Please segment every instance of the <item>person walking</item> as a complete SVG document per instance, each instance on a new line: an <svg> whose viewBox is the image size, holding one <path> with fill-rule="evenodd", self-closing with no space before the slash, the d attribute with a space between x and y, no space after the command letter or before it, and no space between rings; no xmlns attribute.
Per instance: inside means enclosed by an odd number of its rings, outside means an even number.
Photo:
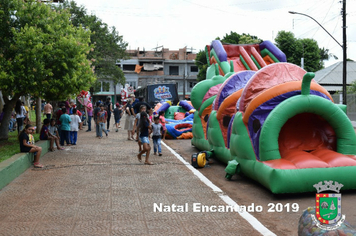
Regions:
<svg viewBox="0 0 356 236"><path fill-rule="evenodd" d="M122 108L120 104L118 103L116 103L116 106L114 110L114 116L116 128L116 132L118 132L118 129L122 127L120 127L120 122L122 115Z"/></svg>
<svg viewBox="0 0 356 236"><path fill-rule="evenodd" d="M91 130L91 121L93 117L93 105L90 101L87 105L84 106L87 108L88 119L87 117L88 128L86 132L92 131Z"/></svg>
<svg viewBox="0 0 356 236"><path fill-rule="evenodd" d="M159 115L155 115L153 119L154 119L154 123L152 125L152 137L154 148L154 155L157 155L157 150L160 157L161 156L162 156L161 142L161 138L163 134L163 128L160 122Z"/></svg>
<svg viewBox="0 0 356 236"><path fill-rule="evenodd" d="M99 137L99 126L97 122L97 115L100 110L100 106L101 102L99 100L97 103L96 101L96 106L93 112L93 116L95 125L96 133L96 137Z"/></svg>
<svg viewBox="0 0 356 236"><path fill-rule="evenodd" d="M100 110L97 115L97 123L99 127L99 136L100 140L102 137L102 133L104 131L106 135L107 136L108 136L108 132L105 128L105 124L107 120L107 111L104 109L104 105L102 103L100 106Z"/></svg>
<svg viewBox="0 0 356 236"><path fill-rule="evenodd" d="M113 111L113 109L111 99L110 97L107 97L107 99L105 103L105 104L107 111L107 131L110 132L109 127L110 129L110 123L111 115Z"/></svg>
<svg viewBox="0 0 356 236"><path fill-rule="evenodd" d="M141 156L145 153L146 155L144 164L149 165L153 165L153 163L149 161L149 157L151 148L150 145L149 136L152 131L152 128L149 121L148 116L146 112L142 112L140 116L140 122L139 126L140 130L140 134L139 139L140 137L140 141L143 145L143 148L141 152L137 155L137 157L140 162L142 161Z"/></svg>
<svg viewBox="0 0 356 236"><path fill-rule="evenodd" d="M135 115L134 111L132 107L132 100L130 99L128 99L128 103L127 101L125 112L126 112L125 123L124 130L127 130L128 138L126 139L130 140L134 140L133 135L133 130Z"/></svg>
<svg viewBox="0 0 356 236"><path fill-rule="evenodd" d="M161 124L163 128L163 134L162 138L164 142L165 141L165 137L167 133L166 124L167 123L168 123L165 118L165 111L160 111L159 114L159 119Z"/></svg>

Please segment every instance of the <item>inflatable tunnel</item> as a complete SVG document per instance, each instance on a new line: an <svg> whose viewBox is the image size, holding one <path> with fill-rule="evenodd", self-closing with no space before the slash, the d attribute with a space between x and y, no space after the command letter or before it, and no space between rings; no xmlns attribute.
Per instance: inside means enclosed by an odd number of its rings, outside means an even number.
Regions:
<svg viewBox="0 0 356 236"><path fill-rule="evenodd" d="M220 74L196 84L197 92L193 87L192 94L192 102L197 114L194 118L192 144L201 150L213 152L215 157L227 164L234 160L238 163L239 169L244 175L257 181L274 193L313 192L315 183L326 180L333 180L343 184L343 189L356 189L356 136L352 125L346 114L346 106L335 104L327 91L313 80L314 75L293 64L277 62L269 64L255 71L251 70L244 70L233 73L227 77ZM218 91L213 91L214 86Z"/></svg>

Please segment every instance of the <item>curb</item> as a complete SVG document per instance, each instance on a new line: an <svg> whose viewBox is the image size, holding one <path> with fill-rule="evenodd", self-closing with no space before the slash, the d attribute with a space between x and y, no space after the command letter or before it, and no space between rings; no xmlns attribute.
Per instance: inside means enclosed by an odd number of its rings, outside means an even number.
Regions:
<svg viewBox="0 0 356 236"><path fill-rule="evenodd" d="M0 163L0 190L7 185L16 178L29 168L32 164L33 160L34 157L32 153L18 153L6 160L5 160ZM36 142L36 145L42 147L42 150L41 157L48 152L49 145L49 141L45 140L41 140L41 141Z"/></svg>

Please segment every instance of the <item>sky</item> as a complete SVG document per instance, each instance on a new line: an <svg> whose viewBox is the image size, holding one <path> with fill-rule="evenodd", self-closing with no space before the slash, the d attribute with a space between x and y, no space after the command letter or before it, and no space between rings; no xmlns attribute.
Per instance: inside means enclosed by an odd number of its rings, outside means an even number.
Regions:
<svg viewBox="0 0 356 236"><path fill-rule="evenodd" d="M342 45L343 41L342 34L342 3L338 0L148 0L74 0L77 4L85 7L89 14L94 14L109 26L115 26L119 33L128 44L128 49L153 50L160 46L174 50L187 46L196 54L217 37L222 38L231 31L240 34L244 33L256 36L264 40L269 40L273 42L279 31L288 31L293 32L296 38L313 38L318 42L319 48L329 49L329 52L339 58L325 61L326 67L338 61L342 61L343 55L342 47L338 44L316 23L306 16L289 14L288 10L309 15L317 21ZM347 57L356 61L356 0L347 0L346 5L347 19Z"/></svg>

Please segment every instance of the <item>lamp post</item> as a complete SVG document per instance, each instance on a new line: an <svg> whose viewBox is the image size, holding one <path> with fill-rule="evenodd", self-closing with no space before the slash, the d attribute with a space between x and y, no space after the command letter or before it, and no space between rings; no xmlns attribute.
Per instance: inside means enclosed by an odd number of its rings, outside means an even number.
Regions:
<svg viewBox="0 0 356 236"><path fill-rule="evenodd" d="M343 104L347 105L346 82L347 84L346 78L347 80L347 60L346 33L346 0L343 0L343 12L342 10L343 16L343 45L340 44L324 27L317 21L312 17L306 14L302 13L295 12L293 11L289 11L290 14L296 14L305 16L311 19L317 23L339 46L341 46L343 50L343 83L342 87L343 95Z"/></svg>

